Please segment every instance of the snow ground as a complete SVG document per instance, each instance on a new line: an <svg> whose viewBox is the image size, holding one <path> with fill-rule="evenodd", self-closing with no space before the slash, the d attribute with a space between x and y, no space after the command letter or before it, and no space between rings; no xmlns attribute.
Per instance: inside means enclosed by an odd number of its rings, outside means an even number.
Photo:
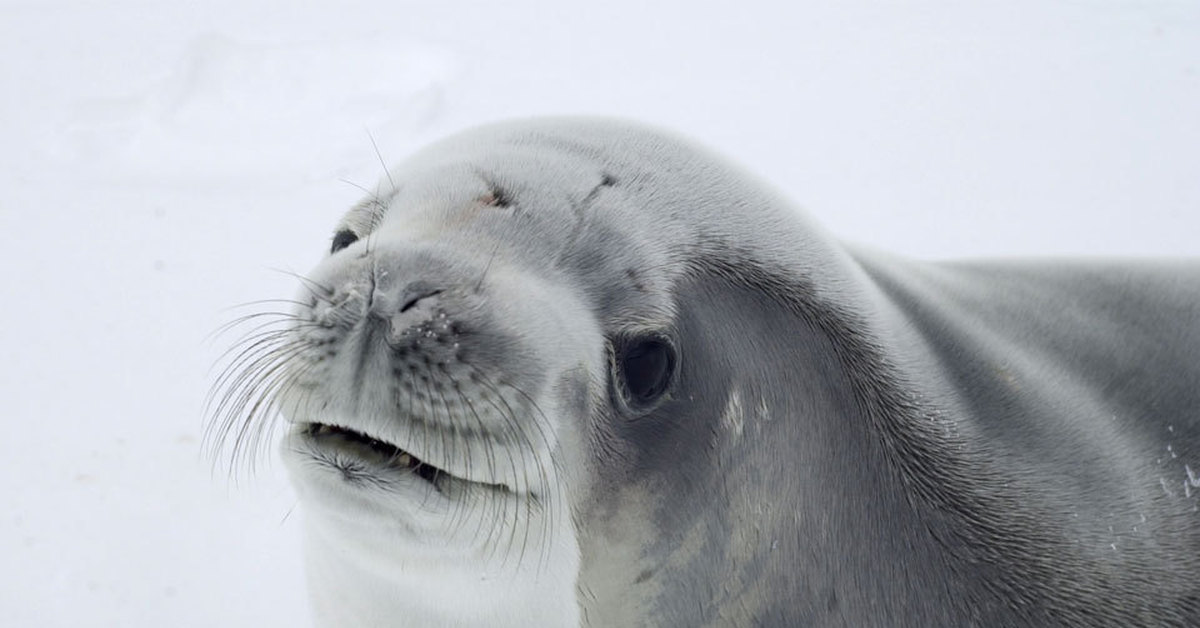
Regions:
<svg viewBox="0 0 1200 628"><path fill-rule="evenodd" d="M679 129L730 155L785 190L840 236L917 256L1068 255L1197 255L1200 218L1200 5L1191 0L1045 0L797 3L611 2L595 3L342 2L338 3L0 0L0 277L8 298L3 315L3 392L9 436L0 443L0 556L0 624L7 626L306 626L295 500L277 464L235 482L200 456L201 405L221 343L204 340L239 303L293 294L293 280L275 268L303 272L321 257L337 217L381 172L370 138L390 162L449 131L500 118L548 113L625 115Z"/></svg>

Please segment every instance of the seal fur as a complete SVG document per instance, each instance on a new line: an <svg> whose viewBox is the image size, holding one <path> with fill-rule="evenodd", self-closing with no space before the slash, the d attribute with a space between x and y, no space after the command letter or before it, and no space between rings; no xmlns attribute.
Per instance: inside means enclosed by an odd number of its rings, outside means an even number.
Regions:
<svg viewBox="0 0 1200 628"><path fill-rule="evenodd" d="M838 243L771 188L687 142L656 130L604 119L548 119L499 124L452 137L405 162L338 226L334 252L306 279L295 311L226 378L221 433L251 429L277 408L290 422L282 451L305 506L311 587L320 621L332 626L1194 625L1200 618L1200 365L1200 266L1193 262L917 262ZM627 381L625 346L651 347L667 356L646 367L654 387Z"/></svg>

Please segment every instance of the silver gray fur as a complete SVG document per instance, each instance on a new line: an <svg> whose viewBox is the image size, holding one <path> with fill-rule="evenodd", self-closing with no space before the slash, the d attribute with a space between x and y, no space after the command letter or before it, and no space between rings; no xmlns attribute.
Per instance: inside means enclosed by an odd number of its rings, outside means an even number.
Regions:
<svg viewBox="0 0 1200 628"><path fill-rule="evenodd" d="M417 443L431 460L461 457L478 471L489 437L523 438L511 473L488 468L486 477L539 490L537 469L558 469L554 482L575 538L578 563L574 585L580 626L1200 626L1200 265L1193 262L1089 262L923 263L852 248L833 240L770 187L683 140L642 126L592 119L544 119L494 125L455 136L408 160L339 226L363 238L316 271L311 281L340 298L301 307L300 320L330 322L326 358L305 348L290 384L309 392L277 402L286 409L374 407L373 426L411 432L382 422L424 421ZM631 412L612 389L611 341L647 331L671 338L679 351L678 372L667 398L647 412ZM398 384L433 372L429 360L448 365L442 384L462 384L452 400L414 402ZM397 340L436 321L438 311L472 333L442 329L435 345ZM430 310L401 316L406 292L441 288ZM373 306L352 288L381 267L387 270ZM459 414L457 399L473 400L497 416ZM379 322L377 335L356 333L374 314ZM472 370L495 383L469 386ZM388 513L404 528L406 509ZM365 480L346 475L347 492ZM552 542L536 533L530 547ZM538 560L524 547L517 560Z"/></svg>

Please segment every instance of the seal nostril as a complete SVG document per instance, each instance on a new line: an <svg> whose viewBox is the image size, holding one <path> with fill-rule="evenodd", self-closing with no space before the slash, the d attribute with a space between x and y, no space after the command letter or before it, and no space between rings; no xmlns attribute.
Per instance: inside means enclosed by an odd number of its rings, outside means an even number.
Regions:
<svg viewBox="0 0 1200 628"><path fill-rule="evenodd" d="M442 290L420 285L413 285L405 290L405 298L399 312L402 313L409 311L414 307L422 300L442 294Z"/></svg>

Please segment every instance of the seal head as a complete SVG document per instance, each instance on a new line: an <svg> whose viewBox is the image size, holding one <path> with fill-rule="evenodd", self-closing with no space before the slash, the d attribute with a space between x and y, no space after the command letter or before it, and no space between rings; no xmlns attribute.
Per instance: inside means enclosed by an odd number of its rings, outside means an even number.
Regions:
<svg viewBox="0 0 1200 628"><path fill-rule="evenodd" d="M304 505L310 581L318 617L329 626L669 626L1186 624L1200 616L1200 521L1194 489L1200 485L1200 279L1196 264L922 264L840 245L764 184L684 141L644 127L603 120L552 119L509 123L470 131L427 149L401 165L337 226L330 255L307 277L283 328L261 339L227 381L226 434L278 408L289 424L282 451Z"/></svg>

